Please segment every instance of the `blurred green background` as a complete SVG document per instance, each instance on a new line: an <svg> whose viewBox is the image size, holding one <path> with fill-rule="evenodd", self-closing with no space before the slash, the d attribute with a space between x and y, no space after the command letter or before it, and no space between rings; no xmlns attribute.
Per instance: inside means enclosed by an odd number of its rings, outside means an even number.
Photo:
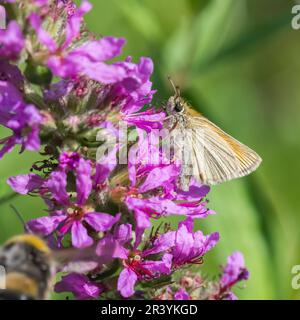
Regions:
<svg viewBox="0 0 300 320"><path fill-rule="evenodd" d="M149 56L154 60L155 70L152 78L157 94L154 100L155 106L164 101L173 93L166 75L170 75L182 89L184 97L196 108L226 131L258 152L264 158L261 167L251 176L214 187L209 195L210 207L216 210L218 214L199 222L197 226L206 231L220 231L221 240L217 247L206 256L205 272L212 275L219 270L219 265L224 264L227 256L234 250L241 250L252 275L244 288L238 288L236 292L240 299L296 299L300 297L300 292L291 288L291 267L300 263L300 211L300 194L299 190L300 172L299 156L300 152L300 58L300 32L291 28L291 10L296 1L281 0L91 0L95 8L87 16L86 20L90 29L100 35L122 36L127 39L124 56L131 55L136 62L140 56ZM13 152L0 161L0 243L13 234L22 232L22 226L9 208L9 203L13 203L23 213L25 220L39 215L45 206L38 199L19 196L12 197L5 181L11 175L27 173L32 163L38 156L28 152L20 156ZM7 132L0 128L0 138Z"/></svg>

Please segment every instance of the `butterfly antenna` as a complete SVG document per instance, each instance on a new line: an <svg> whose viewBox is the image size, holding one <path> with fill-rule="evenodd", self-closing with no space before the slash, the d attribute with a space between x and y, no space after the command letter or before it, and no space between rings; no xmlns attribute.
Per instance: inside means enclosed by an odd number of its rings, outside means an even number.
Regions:
<svg viewBox="0 0 300 320"><path fill-rule="evenodd" d="M168 76L168 79L171 84L173 88L175 93L175 97L180 97L181 95L179 86L176 86L170 76Z"/></svg>
<svg viewBox="0 0 300 320"><path fill-rule="evenodd" d="M25 232L30 233L32 233L30 229L28 227L24 219L21 214L16 208L14 205L10 204L11 209L12 209L22 224L24 228Z"/></svg>

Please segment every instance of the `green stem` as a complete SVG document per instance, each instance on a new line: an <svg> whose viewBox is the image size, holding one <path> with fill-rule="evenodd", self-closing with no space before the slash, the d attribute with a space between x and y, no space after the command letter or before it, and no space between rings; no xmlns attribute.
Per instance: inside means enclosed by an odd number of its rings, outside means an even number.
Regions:
<svg viewBox="0 0 300 320"><path fill-rule="evenodd" d="M5 203L13 199L17 196L19 196L19 194L14 192L10 194L5 196L1 199L0 200L0 206Z"/></svg>

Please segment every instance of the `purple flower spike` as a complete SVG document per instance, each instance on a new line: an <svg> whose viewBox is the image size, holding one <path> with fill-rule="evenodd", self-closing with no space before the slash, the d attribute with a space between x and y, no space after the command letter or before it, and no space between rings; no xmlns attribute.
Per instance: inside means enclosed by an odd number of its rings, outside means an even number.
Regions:
<svg viewBox="0 0 300 320"><path fill-rule="evenodd" d="M143 298L167 300L191 300L195 299L226 300L238 299L231 290L236 283L249 277L242 254L235 252L229 257L221 275L216 281L193 269L204 262L206 255L219 241L219 232L204 235L199 229L194 230L195 220L204 218L216 212L209 210L207 196L211 188L190 177L188 186L182 182L184 171L183 164L174 145L174 135L169 133L178 125L177 120L162 106L154 106L151 101L155 93L151 81L154 65L151 57L117 59L122 53L126 39L109 36L99 36L89 30L84 20L86 13L93 8L89 0L30 0L24 8L14 0L0 0L0 3L12 3L14 22L10 13L5 20L9 22L6 29L0 29L0 124L8 134L0 139L0 159L16 147L22 152L26 150L35 151L37 159L31 166L30 173L11 177L6 181L13 191L22 195L37 196L45 202L44 215L26 222L27 230L47 240L49 247L56 251L68 249L73 259L55 270L64 275L55 286L55 292L72 292L76 299L94 299ZM181 222L176 226L170 217L175 215ZM0 7L5 15L6 5Z"/></svg>

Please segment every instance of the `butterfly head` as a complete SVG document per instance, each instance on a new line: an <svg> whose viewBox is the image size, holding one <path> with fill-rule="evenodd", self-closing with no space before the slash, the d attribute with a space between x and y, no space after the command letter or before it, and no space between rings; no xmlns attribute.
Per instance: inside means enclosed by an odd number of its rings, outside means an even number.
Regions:
<svg viewBox="0 0 300 320"><path fill-rule="evenodd" d="M185 112L185 103L181 97L179 96L173 95L175 96L171 96L168 101L166 107L168 114L181 114Z"/></svg>
<svg viewBox="0 0 300 320"><path fill-rule="evenodd" d="M185 103L183 99L181 97L180 88L174 84L174 83L170 77L168 77L169 80L174 90L175 94L169 98L168 103L167 101L166 109L168 114L180 114L185 112Z"/></svg>

